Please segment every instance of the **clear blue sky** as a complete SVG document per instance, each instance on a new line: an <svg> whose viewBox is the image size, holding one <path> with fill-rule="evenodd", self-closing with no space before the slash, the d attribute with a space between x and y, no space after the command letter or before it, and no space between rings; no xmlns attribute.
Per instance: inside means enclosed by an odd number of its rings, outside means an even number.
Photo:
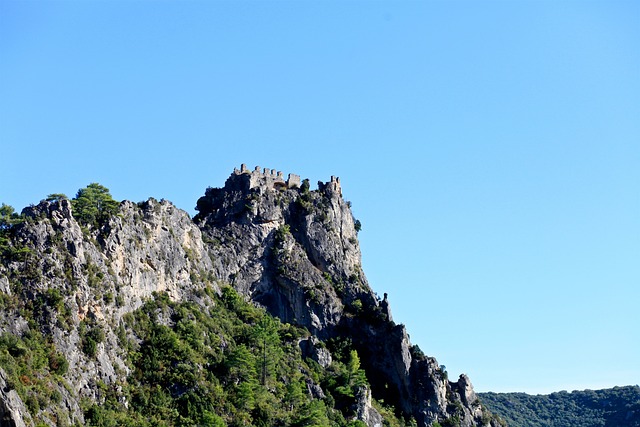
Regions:
<svg viewBox="0 0 640 427"><path fill-rule="evenodd" d="M388 292L395 319L407 325L412 341L447 367L451 376L468 373L477 390L544 392L640 384L640 2L634 1L293 1L0 1L0 201L20 209L58 191L71 195L92 181L104 184L118 200L167 199L190 212L207 186L222 186L229 173L242 162L296 173L315 181L341 176L345 198L352 201L356 217L362 221L361 241L364 269L375 292Z"/></svg>

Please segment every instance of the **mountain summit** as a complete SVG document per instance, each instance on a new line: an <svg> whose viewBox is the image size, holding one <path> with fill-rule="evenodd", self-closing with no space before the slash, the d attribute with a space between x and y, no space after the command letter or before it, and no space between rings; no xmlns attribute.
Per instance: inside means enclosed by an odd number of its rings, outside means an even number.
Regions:
<svg viewBox="0 0 640 427"><path fill-rule="evenodd" d="M222 188L209 188L197 202L195 218L166 201L110 203L109 191L95 183L80 191L73 201L57 194L17 215L7 209L0 225L0 426L58 425L236 425L341 425L496 426L501 423L482 406L465 374L451 382L437 361L410 343L405 327L394 323L386 293L382 299L372 291L362 270L358 234L360 226L343 197L339 178L333 177L312 190L308 181L267 168L250 170L243 165L232 173Z"/></svg>

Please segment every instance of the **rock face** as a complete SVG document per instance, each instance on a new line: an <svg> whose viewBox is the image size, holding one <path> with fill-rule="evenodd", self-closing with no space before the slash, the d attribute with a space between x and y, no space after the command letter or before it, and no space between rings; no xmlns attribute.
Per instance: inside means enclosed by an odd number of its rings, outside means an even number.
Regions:
<svg viewBox="0 0 640 427"><path fill-rule="evenodd" d="M383 419L379 412L372 407L372 402L371 391L365 387L361 387L356 397L357 401L357 407L356 411L358 420L361 420L370 427L383 427Z"/></svg>
<svg viewBox="0 0 640 427"><path fill-rule="evenodd" d="M6 374L2 368L0 368L0 426L5 427L25 427L28 425L33 425L31 418L25 406L17 392L9 387L8 388Z"/></svg>
<svg viewBox="0 0 640 427"><path fill-rule="evenodd" d="M307 187L291 189L256 179L264 173L255 171L231 175L223 189L209 189L198 202L199 213L195 221L202 229L214 262L213 270L216 277L227 282L284 321L302 325L321 338L328 338L340 322L345 306L358 300L377 306L377 302L360 268L360 253L352 213L336 187L325 185L322 191L309 191Z"/></svg>
<svg viewBox="0 0 640 427"><path fill-rule="evenodd" d="M361 256L354 219L349 205L342 197L339 179L334 177L326 183L319 182L318 191L309 191L308 183L292 188L273 182L268 171L241 169L230 176L223 188L210 188L198 202L199 213L195 219L209 242L216 276L231 283L242 293L284 321L303 325L322 340L336 336L349 337L359 351L375 396L400 407L404 413L415 417L419 425L428 426L433 422L454 418L463 426L488 424L488 418L483 412L466 375L456 383L447 381L435 359L414 354L405 327L393 323L387 299L380 300L371 289L361 268Z"/></svg>
<svg viewBox="0 0 640 427"><path fill-rule="evenodd" d="M0 279L6 295L36 300L48 299L50 295L63 295L62 310L56 311L45 305L37 314L45 333L51 336L58 351L63 354L69 365L65 378L82 396L94 399L98 397L98 383L114 384L128 372L116 335L116 330L122 316L136 309L154 292L166 291L172 299L189 299L206 280L205 276L211 269L211 262L202 240L201 234L187 213L176 208L169 202L151 199L138 205L123 201L118 214L101 230L83 230L72 215L70 201L44 202L23 210L28 220L15 231L15 241L24 243L31 253L23 262L14 261L5 266L0 265ZM89 358L81 351L82 339L77 326L83 324L104 331L104 339L98 345L96 358ZM29 332L30 326L19 313L8 310L3 317L0 330L21 336ZM77 400L69 399L65 412L73 422L80 421L84 418ZM64 396L69 394L63 387L56 391ZM19 283L15 278L21 269L23 273ZM14 286L8 285L14 279Z"/></svg>
<svg viewBox="0 0 640 427"><path fill-rule="evenodd" d="M313 336L299 345L304 353L324 367L333 363L330 351L320 342L337 338L349 339L358 351L371 386L358 395L357 417L369 426L382 426L382 417L371 404L371 397L396 406L405 417L414 417L420 427L447 420L462 426L494 425L494 421L481 406L466 375L454 383L448 380L434 358L428 357L411 344L404 326L393 323L386 295L383 301L372 291L361 268L361 257L355 222L348 202L343 200L338 177L320 185L312 192L307 181L291 174L285 182L282 174L267 169L250 171L244 166L232 173L223 188L208 188L197 204L198 215L193 219L167 201L121 202L119 213L99 229L83 229L73 217L70 201L44 202L23 211L28 220L14 231L14 240L30 249L26 258L0 264L0 290L10 298L37 298L63 294L60 311L46 310L38 314L42 328L70 364L64 379L78 389L77 397L60 387L61 411L55 415L78 423L84 422L78 399L85 398L100 402L99 384L115 385L129 374L117 338L120 319L140 306L154 292L165 291L173 300L197 300L198 289L228 282L241 294L286 322L306 327ZM0 413L9 425L25 425L22 420L31 418L17 395L1 391ZM78 349L84 344L78 325L104 330L104 339L97 344L97 357L89 358ZM18 311L8 309L1 315L0 331L23 335L30 327ZM325 397L321 387L312 383L309 393L318 398ZM28 271L20 283L15 280L18 271Z"/></svg>

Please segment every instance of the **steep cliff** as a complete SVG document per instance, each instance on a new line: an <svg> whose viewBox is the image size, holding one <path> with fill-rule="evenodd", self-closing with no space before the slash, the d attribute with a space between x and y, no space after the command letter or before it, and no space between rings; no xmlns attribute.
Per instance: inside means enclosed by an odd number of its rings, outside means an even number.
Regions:
<svg viewBox="0 0 640 427"><path fill-rule="evenodd" d="M198 202L199 213L195 219L206 239L210 239L216 276L231 283L240 291L281 319L304 326L321 339L342 338L351 340L360 354L375 397L394 404L404 413L415 417L419 425L429 425L434 421L449 420L463 426L488 424L491 418L483 411L467 377L462 375L457 383L448 381L434 358L425 357L418 351L413 352L405 327L393 323L386 298L381 301L371 289L361 268L361 256L355 223L349 204L342 197L339 180L335 178L326 183L319 182L318 191L311 191L304 181L301 188L284 186L266 171L244 169L231 175L224 188L209 189Z"/></svg>
<svg viewBox="0 0 640 427"><path fill-rule="evenodd" d="M63 412L73 420L83 420L79 399L83 397L96 400L99 393L98 384L116 384L129 370L123 350L116 335L122 316L136 309L155 292L166 292L176 300L193 298L194 292L204 285L199 275L211 270L211 262L203 244L200 231L193 223L187 213L176 208L166 201L160 202L151 199L138 205L123 201L117 215L100 229L90 230L81 226L72 215L70 200L47 202L23 209L24 222L10 230L14 248L19 247L23 251L21 256L4 254L0 270L0 288L3 305L1 329L5 342L10 336L36 338L47 342L51 350L60 353L68 368L64 374L64 382L57 382L51 378L44 378L43 387L57 389L55 394L64 404ZM35 390L34 381L22 373L24 392ZM27 394L30 400L37 401L39 397L36 392ZM43 380L42 373L35 369L37 380ZM31 404L32 409L42 405Z"/></svg>
<svg viewBox="0 0 640 427"><path fill-rule="evenodd" d="M143 384L139 366L145 359L133 357L153 336L134 321L143 309L156 325L180 332L175 314L191 310L192 304L211 317L213 307L224 305L230 310L248 310L228 302L227 283L241 295L283 322L306 329L311 336L297 335L297 351L310 362L297 359L309 402L321 402L334 426L355 418L369 426L390 425L400 418L424 427L434 424L469 426L498 424L481 405L466 375L450 382L434 358L426 356L410 342L404 326L394 324L386 297L381 300L371 289L362 270L356 223L348 203L342 197L339 179L333 178L312 191L308 182L291 175L285 182L282 175L270 170L249 171L244 167L233 172L223 188L209 188L197 203L198 214L193 219L167 201L121 202L117 213L96 226L77 222L70 202L64 198L24 209L21 221L1 229L6 242L0 265L0 295L3 309L0 320L0 361L9 372L0 371L0 379L7 384L0 395L0 417L6 425L33 425L33 419L45 425L98 425L97 407L113 398L113 405L130 411L131 384ZM245 344L242 337L228 338L221 332L208 349L220 356L194 366L194 370L224 377L221 386L237 387L225 358L244 345L259 355L261 343ZM223 424L242 425L264 419L254 403L244 421L232 410L209 411ZM310 408L309 404L293 403L279 415L282 425L325 425L294 414ZM265 360L261 382L253 387L277 398L279 383L290 387L291 379L282 378L269 386ZM29 354L44 354L43 361L28 372L15 361ZM239 316L254 329L263 331L259 314ZM166 383L169 398L182 398L181 386ZM292 334L283 328L277 341L286 345ZM342 386L337 383L336 365L347 373ZM172 301L160 304L149 310L148 301ZM194 352L203 346L187 342Z"/></svg>

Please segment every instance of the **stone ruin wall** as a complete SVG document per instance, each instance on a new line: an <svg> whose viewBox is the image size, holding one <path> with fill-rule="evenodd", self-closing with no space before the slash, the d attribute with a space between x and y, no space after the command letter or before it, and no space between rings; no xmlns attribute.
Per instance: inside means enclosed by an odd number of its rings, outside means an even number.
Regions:
<svg viewBox="0 0 640 427"><path fill-rule="evenodd" d="M331 192L332 191L339 193L340 195L342 194L341 189L340 178L335 176L331 176L331 180L326 184L326 188L327 186Z"/></svg>
<svg viewBox="0 0 640 427"><path fill-rule="evenodd" d="M235 168L233 174L236 175L249 175L249 189L260 187L272 189L277 188L291 189L300 188L301 184L300 176L295 174L289 174L285 181L283 171L278 171L275 169L263 168L256 166L253 170L249 170L245 164L242 164L240 169ZM340 177L331 176L331 180L324 184L318 186L320 190L336 192L341 195Z"/></svg>
<svg viewBox="0 0 640 427"><path fill-rule="evenodd" d="M280 187L289 188L299 188L301 183L299 175L289 174L286 181L285 181L283 172L267 168L262 169L257 165L253 171L251 171L247 168L246 164L242 164L240 169L234 168L234 175L248 175L250 178L250 184L249 188L263 187L272 188Z"/></svg>

